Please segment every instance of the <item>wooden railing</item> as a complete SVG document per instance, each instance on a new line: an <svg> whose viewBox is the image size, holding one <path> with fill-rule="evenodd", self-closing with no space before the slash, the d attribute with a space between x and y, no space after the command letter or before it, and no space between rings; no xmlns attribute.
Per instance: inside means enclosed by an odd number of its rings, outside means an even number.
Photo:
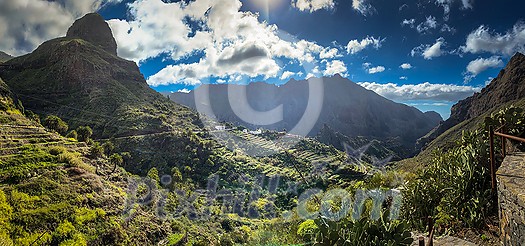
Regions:
<svg viewBox="0 0 525 246"><path fill-rule="evenodd" d="M501 138L501 154L504 159L506 155L506 139L514 140L520 142L525 143L525 139L518 137L506 134L505 131L505 125L495 130L494 131L493 126L489 126L489 131L490 153L490 169L491 173L492 191L495 193L497 189L496 170L497 169L496 164L495 152L494 137L497 136Z"/></svg>

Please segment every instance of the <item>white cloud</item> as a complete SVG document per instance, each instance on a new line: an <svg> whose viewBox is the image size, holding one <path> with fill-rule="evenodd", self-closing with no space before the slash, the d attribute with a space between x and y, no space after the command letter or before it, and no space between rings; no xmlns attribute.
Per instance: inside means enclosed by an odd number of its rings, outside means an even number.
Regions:
<svg viewBox="0 0 525 246"><path fill-rule="evenodd" d="M387 69L383 66L378 66L376 67L372 67L368 69L368 73L371 74L381 73L385 71Z"/></svg>
<svg viewBox="0 0 525 246"><path fill-rule="evenodd" d="M414 67L409 63L404 63L400 65L400 69L401 68L405 70L411 69Z"/></svg>
<svg viewBox="0 0 525 246"><path fill-rule="evenodd" d="M365 49L369 46L371 46L377 50L378 49L382 46L382 41L383 43L385 39L376 38L368 36L367 37L361 40L362 41L355 40L351 40L347 45L347 53L350 54L355 54Z"/></svg>
<svg viewBox="0 0 525 246"><path fill-rule="evenodd" d="M311 13L322 9L327 9L329 10L334 8L335 4L334 0L292 0L292 6L300 10L301 11L307 11Z"/></svg>
<svg viewBox="0 0 525 246"><path fill-rule="evenodd" d="M280 80L285 80L290 78L296 74L294 72L286 71L284 72L283 73L280 78Z"/></svg>
<svg viewBox="0 0 525 246"><path fill-rule="evenodd" d="M444 17L445 21L448 21L450 13L451 7L451 5L456 1L454 0L435 0L435 4L442 6L444 10ZM475 0L461 0L462 6L461 10L462 9L464 10L473 8L473 1Z"/></svg>
<svg viewBox="0 0 525 246"><path fill-rule="evenodd" d="M234 81L261 76L269 78L278 76L281 72L278 59L287 58L300 64L315 62L316 58L321 55L325 57L337 56L334 51L306 40L295 40L289 35L281 33L276 25L271 25L265 22L259 22L257 14L241 11L242 3L238 0L197 0L188 2L165 2L161 0L139 0L128 5L130 21L114 20L109 21L118 43L120 56L139 62L163 55L167 55L176 62L185 57L197 54L202 58L197 62L189 64L178 64L169 66L147 79L148 83L153 86L172 84L188 84L193 85L204 82L212 77L228 79Z"/></svg>
<svg viewBox="0 0 525 246"><path fill-rule="evenodd" d="M442 48L445 44L445 40L444 38L441 38L437 39L435 44L429 45L421 45L417 47L414 48L411 52L411 56L420 55L422 55L425 59L430 60L436 57L439 57L446 53Z"/></svg>
<svg viewBox="0 0 525 246"><path fill-rule="evenodd" d="M369 90L371 90L383 96L392 100L404 101L411 100L429 100L440 101L455 102L472 95L476 92L480 92L481 88L477 87L452 85L448 84L432 84L428 82L420 84L416 84L398 85L393 83L381 84L374 82L360 82L359 85Z"/></svg>
<svg viewBox="0 0 525 246"><path fill-rule="evenodd" d="M518 22L520 23L515 24L513 28L504 34L493 32L487 27L482 25L468 35L465 46L462 47L463 52L477 53L488 52L493 54L511 56L518 52L525 52L525 23Z"/></svg>
<svg viewBox="0 0 525 246"><path fill-rule="evenodd" d="M337 53L340 51L336 48L325 48L320 52L319 57L322 59L330 59L341 56Z"/></svg>
<svg viewBox="0 0 525 246"><path fill-rule="evenodd" d="M0 0L0 35L1 39L0 46L0 50L16 56L31 52L39 45L45 41L65 35L68 29L75 20L88 13L96 11L106 4L118 2L114 0L85 0L81 1L75 0L59 0L55 1L37 0Z"/></svg>
<svg viewBox="0 0 525 246"><path fill-rule="evenodd" d="M425 21L419 24L416 28L416 30L420 33L427 33L429 30L438 28L437 27L437 23L436 18L432 16L428 16Z"/></svg>
<svg viewBox="0 0 525 246"><path fill-rule="evenodd" d="M467 71L473 75L476 76L480 73L490 68L504 67L504 64L500 57L494 56L486 59L484 58L479 58L470 62L467 67Z"/></svg>
<svg viewBox="0 0 525 246"><path fill-rule="evenodd" d="M352 0L352 5L353 9L365 16L369 14L373 13L374 9L368 2L368 0Z"/></svg>
<svg viewBox="0 0 525 246"><path fill-rule="evenodd" d="M484 58L479 58L470 62L467 67L465 75L465 82L468 82L474 78L482 72L490 68L495 68L502 67L505 65L504 64L500 57L496 56L491 57L486 59Z"/></svg>
<svg viewBox="0 0 525 246"><path fill-rule="evenodd" d="M404 19L401 24L401 26L409 26L410 28L414 28L415 26L415 21L417 20L413 19Z"/></svg>
<svg viewBox="0 0 525 246"><path fill-rule="evenodd" d="M408 77L404 76L402 76L398 79L403 80L408 80Z"/></svg>
<svg viewBox="0 0 525 246"><path fill-rule="evenodd" d="M443 25L440 31L445 33L448 32L454 34L456 31L456 29L452 27L447 24L443 24Z"/></svg>
<svg viewBox="0 0 525 246"><path fill-rule="evenodd" d="M344 76L347 71L347 68L344 62L339 60L336 60L332 61L328 61L326 65L326 70L325 68L324 74L325 76L329 76L337 74Z"/></svg>
<svg viewBox="0 0 525 246"><path fill-rule="evenodd" d="M184 93L188 93L192 92L188 89L184 88L185 89L181 89L176 92Z"/></svg>

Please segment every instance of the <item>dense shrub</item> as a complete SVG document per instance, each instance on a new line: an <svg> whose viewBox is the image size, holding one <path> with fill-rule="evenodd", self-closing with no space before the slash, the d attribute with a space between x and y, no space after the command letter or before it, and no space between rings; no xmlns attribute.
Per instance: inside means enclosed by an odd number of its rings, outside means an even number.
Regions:
<svg viewBox="0 0 525 246"><path fill-rule="evenodd" d="M58 117L54 115L49 115L51 116L48 116L44 119L43 124L46 128L52 131L54 131L62 135L66 133L68 129L68 125L61 119Z"/></svg>
<svg viewBox="0 0 525 246"><path fill-rule="evenodd" d="M382 213L379 220L372 220L367 217L364 217L356 221L346 218L338 222L328 220L324 218L319 218L315 220L318 230L314 239L314 245L343 245L354 246L399 245L410 245L413 241L409 228L407 224L398 220L388 220L388 213Z"/></svg>
<svg viewBox="0 0 525 246"><path fill-rule="evenodd" d="M432 217L440 233L464 227L477 228L483 228L487 219L492 216L497 216L497 212L494 195L491 190L490 163L489 157L488 132L490 126L497 129L504 125L507 133L521 137L525 132L525 115L522 109L514 107L509 107L486 118L480 129L472 132L463 132L462 138L457 142L456 146L446 151L437 150L429 167L419 172L416 178L409 180L404 188L404 216L414 228L423 229L428 225L425 218ZM495 138L496 156L501 162L500 149L501 144L499 138Z"/></svg>
<svg viewBox="0 0 525 246"><path fill-rule="evenodd" d="M78 140L84 142L88 142L88 141L91 137L93 133L92 129L88 126L81 126L77 128L76 131L78 135Z"/></svg>

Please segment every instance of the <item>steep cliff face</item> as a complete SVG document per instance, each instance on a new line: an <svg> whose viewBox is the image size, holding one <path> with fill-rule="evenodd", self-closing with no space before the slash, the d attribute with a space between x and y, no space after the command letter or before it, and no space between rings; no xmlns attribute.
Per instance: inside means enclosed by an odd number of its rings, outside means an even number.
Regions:
<svg viewBox="0 0 525 246"><path fill-rule="evenodd" d="M459 122L478 116L484 113L488 110L498 105L525 97L525 55L518 53L509 61L509 63L490 84L479 93L474 94L473 96L459 102L451 108L451 118Z"/></svg>
<svg viewBox="0 0 525 246"><path fill-rule="evenodd" d="M489 111L494 108L515 100L525 98L525 55L517 52L511 59L505 68L501 70L497 77L479 93L475 93L474 95L459 102L452 107L450 118L442 123L428 134L422 138L418 140L418 146L423 148L439 136L444 133L449 129L464 121L472 119L481 115Z"/></svg>
<svg viewBox="0 0 525 246"><path fill-rule="evenodd" d="M74 23L69 29L66 36L68 38L78 38L82 39L102 48L104 50L114 55L117 55L117 44L112 34L111 30L109 26L100 15L95 13L91 13L86 15L82 18L75 21Z"/></svg>

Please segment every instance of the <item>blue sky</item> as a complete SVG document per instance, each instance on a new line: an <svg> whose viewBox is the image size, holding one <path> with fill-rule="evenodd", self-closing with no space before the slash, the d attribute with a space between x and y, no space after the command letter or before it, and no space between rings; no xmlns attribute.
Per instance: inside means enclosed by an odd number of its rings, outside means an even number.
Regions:
<svg viewBox="0 0 525 246"><path fill-rule="evenodd" d="M167 1L155 0L85 0L92 4L71 4L74 0L59 0L55 7L72 20L88 11L97 11L109 22L119 46L119 56L136 61L151 87L159 91L190 90L203 83L247 83L255 81L282 84L291 78L302 79L312 76L330 76L337 73L392 100L408 104L424 111L435 110L447 118L452 104L479 90L502 69L514 53L525 49L525 26L522 12L525 6L523 1L439 0L210 0ZM50 20L38 24L40 31L46 25L54 25L49 31L32 39L17 34L16 25L6 33L21 39L0 43L0 49L16 55L29 52L42 39L63 34L67 29ZM27 29L31 24L8 13L8 6L1 6L0 17L7 17L12 23L19 22ZM16 4L16 0L6 0L5 4ZM42 0L29 0L41 4Z"/></svg>

